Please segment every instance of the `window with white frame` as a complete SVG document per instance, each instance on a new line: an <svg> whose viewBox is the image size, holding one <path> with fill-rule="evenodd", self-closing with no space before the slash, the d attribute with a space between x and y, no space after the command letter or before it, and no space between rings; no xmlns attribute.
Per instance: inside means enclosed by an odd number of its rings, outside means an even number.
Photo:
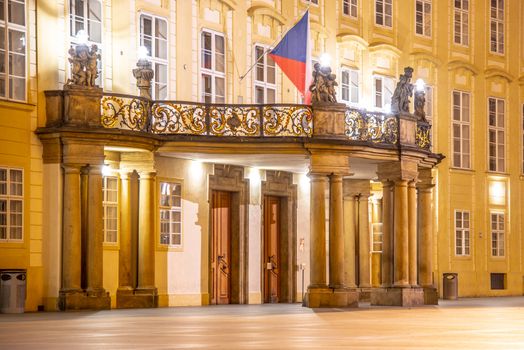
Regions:
<svg viewBox="0 0 524 350"><path fill-rule="evenodd" d="M387 110L391 107L391 98L393 94L394 88L394 81L392 78L384 76L374 76L374 107Z"/></svg>
<svg viewBox="0 0 524 350"><path fill-rule="evenodd" d="M372 231L372 251L375 252L382 252L383 248L383 224L381 223L372 223L371 227Z"/></svg>
<svg viewBox="0 0 524 350"><path fill-rule="evenodd" d="M392 28L392 0L375 0L375 24L378 25Z"/></svg>
<svg viewBox="0 0 524 350"><path fill-rule="evenodd" d="M0 167L0 241L21 241L23 238L23 171L19 169Z"/></svg>
<svg viewBox="0 0 524 350"><path fill-rule="evenodd" d="M470 212L468 211L455 210L455 254L458 256L466 256L470 255Z"/></svg>
<svg viewBox="0 0 524 350"><path fill-rule="evenodd" d="M415 20L416 34L422 35L427 37L431 37L432 19L432 0L416 0L415 9Z"/></svg>
<svg viewBox="0 0 524 350"><path fill-rule="evenodd" d="M26 65L26 45L27 41L26 20L26 5L24 0L2 0L0 3L0 98L4 98L19 101L26 101L26 89L27 72Z"/></svg>
<svg viewBox="0 0 524 350"><path fill-rule="evenodd" d="M469 44L469 0L454 0L454 43L461 45L468 46Z"/></svg>
<svg viewBox="0 0 524 350"><path fill-rule="evenodd" d="M491 240L492 256L496 256L503 257L505 254L504 250L505 244L505 217L504 213L498 212L490 212L491 236Z"/></svg>
<svg viewBox="0 0 524 350"><path fill-rule="evenodd" d="M490 51L495 53L504 54L504 0L491 0L490 13Z"/></svg>
<svg viewBox="0 0 524 350"><path fill-rule="evenodd" d="M109 243L116 243L118 238L118 178L116 177L105 176L103 179L103 211L104 233L104 242Z"/></svg>
<svg viewBox="0 0 524 350"><path fill-rule="evenodd" d="M151 61L154 72L153 98L159 100L164 100L168 98L168 29L167 20L157 16L146 14L140 14L140 45L146 47Z"/></svg>
<svg viewBox="0 0 524 350"><path fill-rule="evenodd" d="M181 246L182 242L181 215L182 208L181 187L181 183L169 182L160 182L160 243L163 244L173 246Z"/></svg>
<svg viewBox="0 0 524 350"><path fill-rule="evenodd" d="M504 113L505 107L505 101L502 99L489 97L488 100L488 140L489 156L488 167L489 171L505 172L505 117Z"/></svg>
<svg viewBox="0 0 524 350"><path fill-rule="evenodd" d="M207 30L203 30L201 34L201 96L202 102L209 103L225 103L225 43L224 36L221 34Z"/></svg>
<svg viewBox="0 0 524 350"><path fill-rule="evenodd" d="M341 70L340 88L341 92L340 95L341 101L347 104L359 104L359 75L357 70L347 68L343 67Z"/></svg>
<svg viewBox="0 0 524 350"><path fill-rule="evenodd" d="M267 47L260 45L255 45L255 53L256 67L254 83L255 99L255 103L263 104L264 103L275 103L276 99L276 70L275 63L269 55L266 55Z"/></svg>
<svg viewBox="0 0 524 350"><path fill-rule="evenodd" d="M470 110L470 93L459 91L452 91L453 101L452 123L453 131L453 167L468 169L471 167L471 133Z"/></svg>
<svg viewBox="0 0 524 350"><path fill-rule="evenodd" d="M348 15L352 17L357 18L358 16L358 0L344 0L343 3L343 11L344 15Z"/></svg>

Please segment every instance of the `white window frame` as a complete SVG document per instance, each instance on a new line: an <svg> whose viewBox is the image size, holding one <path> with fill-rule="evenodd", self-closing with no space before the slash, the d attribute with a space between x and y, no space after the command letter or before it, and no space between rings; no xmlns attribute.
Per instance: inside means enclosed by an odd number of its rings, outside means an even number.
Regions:
<svg viewBox="0 0 524 350"><path fill-rule="evenodd" d="M25 218L24 207L24 195L25 191L24 186L24 170L20 168L14 168L1 166L0 169L6 171L6 193L4 194L0 193L0 200L6 200L6 222L5 226L6 230L6 238L4 239L0 238L0 242L10 243L11 242L22 242L24 239L24 222ZM21 202L21 226L16 226L21 228L21 238L17 239L15 238L11 238L11 230L14 226L11 225L11 203L15 201ZM21 195L11 195L11 187L12 183L11 178L11 171L20 171L22 180L21 185L22 189L21 191Z"/></svg>
<svg viewBox="0 0 524 350"><path fill-rule="evenodd" d="M182 206L182 183L177 181L169 180L161 180L159 188L159 203L158 201L159 209L159 241L161 245L171 247L182 247L183 243L182 226L183 211ZM162 200L164 195L172 197L180 197L180 206L172 205L163 205ZM173 186L179 186L180 190L180 195L166 194L162 192L168 189L164 185ZM174 232L172 229L174 224L179 224L180 232ZM175 213L179 213L180 221L174 220ZM179 243L173 243L175 240L175 236L179 236ZM168 229L167 231L163 231L163 225L167 225ZM168 213L167 221L163 216L164 213ZM167 241L163 239L163 235L167 235Z"/></svg>
<svg viewBox="0 0 524 350"><path fill-rule="evenodd" d="M119 190L118 177L114 176L103 176L103 211L104 233L104 243L113 244L118 244L119 220ZM109 230L108 227L108 220L115 220L116 222L114 233L114 240L109 240L108 237ZM112 201L108 200L108 191L116 192L116 201ZM112 218L108 218L108 213L110 208L115 209L116 217ZM112 181L116 183L116 188L108 188L108 182Z"/></svg>
<svg viewBox="0 0 524 350"><path fill-rule="evenodd" d="M154 79L152 89L152 99L160 99L164 100L169 98L169 45L168 41L169 35L169 23L166 18L148 13L141 12L139 18L139 34L140 46L145 46L144 43L145 39L151 40L151 52L148 52L148 58L151 62L154 73ZM166 32L166 37L165 39L158 36L156 30L156 21L161 21L165 22ZM166 58L164 58L157 56L157 41L164 41L166 48ZM151 36L144 34L143 31L144 26L143 24L145 17L151 21ZM160 74L159 75L160 66L165 66L166 74L166 79L165 83L159 80ZM159 96L159 92L162 87L165 89L165 96Z"/></svg>
<svg viewBox="0 0 524 350"><path fill-rule="evenodd" d="M454 221L455 243L455 256L470 256L471 250L471 216L470 211L466 210L454 210ZM457 223L459 220L459 226Z"/></svg>
<svg viewBox="0 0 524 350"><path fill-rule="evenodd" d="M340 68L340 98L341 102L348 104L346 105L351 105L355 106L359 104L360 100L360 75L358 70L356 69L345 67L344 66ZM349 83L345 84L343 78L344 74L348 74L348 82ZM348 98L344 100L344 89L347 89ZM354 79L352 78L356 77L356 85ZM355 91L355 85L356 87L356 94ZM356 101L353 101L355 97Z"/></svg>
<svg viewBox="0 0 524 350"><path fill-rule="evenodd" d="M387 76L379 75L373 75L373 104L374 108L383 111L387 111L388 104L391 109L391 98L393 94L395 87L395 82L393 78ZM381 86L380 91L377 90L377 80L381 80ZM377 100L380 96L380 107L377 103Z"/></svg>
<svg viewBox="0 0 524 350"><path fill-rule="evenodd" d="M200 97L202 102L205 102L204 93L205 86L202 82L204 74L211 77L212 90L211 95L211 103L225 103L227 95L227 85L226 76L227 68L226 39L224 33L219 32L208 29L202 29L200 36L200 66L199 64L200 70ZM203 56L202 50L203 42L202 38L204 33L210 33L212 38L211 41L212 46L211 49L211 69L205 68L203 66L202 56ZM216 36L221 36L224 42L224 71L222 72L216 70ZM216 95L216 79L218 78L224 80L224 92L223 101L217 100L218 95Z"/></svg>
<svg viewBox="0 0 524 350"><path fill-rule="evenodd" d="M488 133L487 137L488 149L487 153L488 157L488 171L499 172L504 172L506 167L506 159L505 155L506 151L505 136L506 136L505 127L506 123L505 116L505 100L500 98L492 97L488 97ZM492 167L491 161L494 160L495 167ZM494 135L494 142L491 141L491 135ZM491 109L492 101L495 108L494 110ZM500 105L502 105L502 111L500 111ZM492 152L492 146L494 146L494 152ZM502 125L499 124L502 119ZM491 123L493 119L494 123Z"/></svg>
<svg viewBox="0 0 524 350"><path fill-rule="evenodd" d="M343 9L343 14L352 18L358 18L358 0L343 0L343 5L342 3Z"/></svg>
<svg viewBox="0 0 524 350"><path fill-rule="evenodd" d="M471 112L471 93L458 90L452 90L451 106L452 128L451 138L452 136L452 165L454 168L471 169L472 159L471 149L472 151L472 135ZM460 149L458 152L455 148L455 139L458 139L460 143ZM455 94L459 94L460 103L457 107L455 104ZM458 154L460 158L460 164L455 163L455 154ZM457 108L459 112L459 119L455 121L455 111ZM468 96L468 106L464 106L464 96ZM455 129L456 125L459 129L459 135L455 135ZM464 142L467 141L468 150L464 151ZM465 130L468 130L468 139L465 138ZM466 115L467 111L467 120L465 119ZM467 158L467 165L466 163Z"/></svg>
<svg viewBox="0 0 524 350"><path fill-rule="evenodd" d="M504 46L505 24L505 5L504 0L490 0L489 15L490 20L489 33L489 48L491 53L503 55L505 50ZM494 8L492 5L495 3Z"/></svg>
<svg viewBox="0 0 524 350"><path fill-rule="evenodd" d="M257 48L263 49L263 58L256 62L256 63L253 75L254 88L253 89L253 100L256 103L277 103L277 66L275 62L265 53L268 52L269 47L266 45L256 43L254 47L254 52L253 56L256 61L257 59ZM269 67L268 62L273 61L274 79L274 83L268 82L269 71ZM257 88L261 88L263 91L263 95L264 97L262 102L257 101ZM268 101L268 90L274 90L274 101ZM258 80L258 69L262 67L263 73L263 81Z"/></svg>
<svg viewBox="0 0 524 350"><path fill-rule="evenodd" d="M490 223L491 253L491 257L505 257L505 229L506 225L505 220L505 213L501 211L490 211ZM497 222L493 222L495 217ZM502 218L502 221L499 219Z"/></svg>
<svg viewBox="0 0 524 350"><path fill-rule="evenodd" d="M28 43L27 30L28 25L27 6L26 1L14 0L4 0L4 20L0 20L0 26L3 27L3 31L0 35L4 35L4 48L0 49L0 53L4 53L4 72L0 74L0 78L5 79L5 95L0 97L2 99L15 101L26 102L28 94L27 87L28 66L27 43ZM9 22L8 13L8 6L11 1L18 4L23 4L24 8L24 25ZM19 32L23 34L23 42L24 50L23 54L13 50L9 46L9 31ZM23 56L23 75L16 75L10 72L10 56L16 57ZM14 91L11 93L13 82L12 84L11 79L23 80L23 87L24 89L23 98L16 98L14 95ZM14 68L15 62L13 59L12 64Z"/></svg>
<svg viewBox="0 0 524 350"><path fill-rule="evenodd" d="M454 8L453 31L453 42L458 45L465 46L469 46L469 5L472 0L453 0ZM460 3L460 7L455 6L457 1L461 2Z"/></svg>
<svg viewBox="0 0 524 350"><path fill-rule="evenodd" d="M375 25L387 28L393 28L393 0L375 0L374 5L375 22L374 20ZM382 23L379 23L379 14L382 20ZM389 14L386 12L389 7ZM378 8L380 8L380 12L377 11ZM389 26L387 21L389 18Z"/></svg>
<svg viewBox="0 0 524 350"><path fill-rule="evenodd" d="M416 35L422 36L424 37L431 38L432 34L432 0L415 0L415 31ZM423 11L419 11L417 7L420 3L422 10ZM419 27L422 30L419 33Z"/></svg>

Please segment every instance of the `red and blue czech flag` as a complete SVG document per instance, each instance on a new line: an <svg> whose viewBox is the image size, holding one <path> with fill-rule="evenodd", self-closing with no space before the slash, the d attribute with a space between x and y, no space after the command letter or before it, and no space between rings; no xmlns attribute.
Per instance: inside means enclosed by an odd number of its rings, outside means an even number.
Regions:
<svg viewBox="0 0 524 350"><path fill-rule="evenodd" d="M311 94L309 90L309 86L312 78L311 73L310 34L309 21L309 10L307 10L303 16L286 34L279 43L269 54L272 59L276 62L281 69L301 93L304 97L304 103L309 104L311 99Z"/></svg>

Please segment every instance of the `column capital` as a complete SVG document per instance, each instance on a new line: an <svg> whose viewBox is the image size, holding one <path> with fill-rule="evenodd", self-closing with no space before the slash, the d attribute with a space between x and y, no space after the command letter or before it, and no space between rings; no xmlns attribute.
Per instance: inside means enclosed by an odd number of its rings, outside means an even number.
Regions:
<svg viewBox="0 0 524 350"><path fill-rule="evenodd" d="M81 169L83 165L84 164L72 163L64 163L60 165L66 174L80 174Z"/></svg>
<svg viewBox="0 0 524 350"><path fill-rule="evenodd" d="M402 160L383 163L378 164L377 173L378 177L381 182L388 181L406 180L407 181L417 181L419 173L418 170L418 162L414 160L408 159L400 159Z"/></svg>
<svg viewBox="0 0 524 350"><path fill-rule="evenodd" d="M344 179L344 198L360 196L364 197L369 197L371 194L371 185L369 180L365 179Z"/></svg>
<svg viewBox="0 0 524 350"><path fill-rule="evenodd" d="M130 178L133 171L128 169L121 169L117 171L121 180L128 180Z"/></svg>
<svg viewBox="0 0 524 350"><path fill-rule="evenodd" d="M102 175L102 172L103 164L89 164L89 165L87 168L88 174L91 175Z"/></svg>
<svg viewBox="0 0 524 350"><path fill-rule="evenodd" d="M156 175L156 171L152 170L147 170L143 171L138 171L139 179L140 180L154 179Z"/></svg>

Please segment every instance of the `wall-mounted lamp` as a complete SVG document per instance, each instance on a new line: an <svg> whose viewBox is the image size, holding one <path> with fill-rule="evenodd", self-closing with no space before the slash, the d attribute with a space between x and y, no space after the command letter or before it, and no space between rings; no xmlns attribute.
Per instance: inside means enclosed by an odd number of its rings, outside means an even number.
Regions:
<svg viewBox="0 0 524 350"><path fill-rule="evenodd" d="M414 102L414 114L419 120L426 121L425 106L426 99L425 98L425 83L421 78L417 79L415 83Z"/></svg>
<svg viewBox="0 0 524 350"><path fill-rule="evenodd" d="M86 45L88 41L89 36L85 30L79 30L76 35L76 40L78 44L82 45Z"/></svg>
<svg viewBox="0 0 524 350"><path fill-rule="evenodd" d="M323 53L320 57L320 63L322 67L330 67L331 63L331 56L327 53Z"/></svg>
<svg viewBox="0 0 524 350"><path fill-rule="evenodd" d="M420 79L417 79L415 83L416 89L416 91L425 91L425 84L424 80L419 78Z"/></svg>
<svg viewBox="0 0 524 350"><path fill-rule="evenodd" d="M133 69L133 74L137 81L137 86L140 92L140 96L148 99L152 99L151 92L152 80L154 76L154 71L153 71L151 62L147 59L148 55L148 49L144 46L140 46L137 53L139 58L137 64L137 68Z"/></svg>

